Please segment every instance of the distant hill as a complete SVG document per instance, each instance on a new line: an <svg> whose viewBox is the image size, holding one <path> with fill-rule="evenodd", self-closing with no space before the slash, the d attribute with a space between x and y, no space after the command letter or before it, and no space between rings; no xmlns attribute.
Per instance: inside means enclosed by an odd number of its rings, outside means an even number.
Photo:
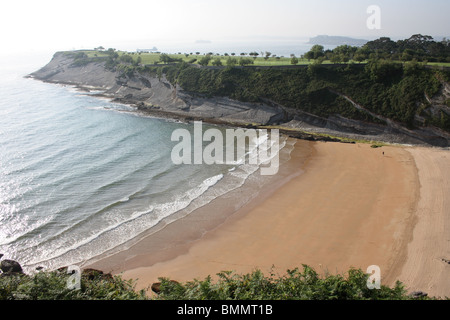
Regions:
<svg viewBox="0 0 450 320"><path fill-rule="evenodd" d="M368 42L368 40L349 38L351 37L336 36L320 35L309 39L309 44L330 45L344 45L361 46Z"/></svg>

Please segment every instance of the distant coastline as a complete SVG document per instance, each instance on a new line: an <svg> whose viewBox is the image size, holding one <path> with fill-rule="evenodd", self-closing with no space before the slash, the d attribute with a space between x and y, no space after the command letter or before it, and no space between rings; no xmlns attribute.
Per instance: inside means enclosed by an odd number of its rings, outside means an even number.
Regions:
<svg viewBox="0 0 450 320"><path fill-rule="evenodd" d="M329 45L334 45L336 46L343 45L358 46L362 46L368 42L368 40L351 38L350 37L338 36L319 35L317 36L309 39L308 44Z"/></svg>

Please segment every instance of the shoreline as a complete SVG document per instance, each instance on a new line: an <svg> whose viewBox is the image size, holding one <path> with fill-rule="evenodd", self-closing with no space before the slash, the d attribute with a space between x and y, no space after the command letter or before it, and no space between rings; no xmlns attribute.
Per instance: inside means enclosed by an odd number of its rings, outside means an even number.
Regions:
<svg viewBox="0 0 450 320"><path fill-rule="evenodd" d="M256 267L265 273L274 272L280 275L291 269L307 264L320 273L344 274L351 268L361 268L364 272L371 264L380 266L383 285L393 286L396 280L403 282L409 290L427 291L430 296L443 296L442 292L450 292L450 283L442 283L446 272L441 272L441 286L436 279L431 279L432 284L418 281L425 276L419 272L430 256L427 251L422 251L421 256L410 254L426 240L426 232L433 232L428 224L423 231L418 230L424 221L418 214L427 201L424 197L424 174L420 171L426 162L415 163L419 154L427 154L433 149L437 156L444 156L450 161L449 150L418 147L396 146L384 146L381 150L372 148L367 144L346 144L297 140L288 165L283 168L285 176L277 185L267 186L260 196L227 217L209 222L209 228L196 230L199 222L204 223L205 212L187 217L166 226L160 233L146 238L117 254L98 261L88 266L121 275L124 279L137 279L137 289L147 289L161 277L167 277L181 282L204 278L210 274L214 280L218 272L227 270L242 273L252 272ZM446 212L445 205L437 212L449 227L450 214L443 216ZM177 235L170 246L160 246L175 234ZM448 267L441 261L440 269ZM208 208L214 208L214 203Z"/></svg>
<svg viewBox="0 0 450 320"><path fill-rule="evenodd" d="M158 262L162 260L167 260L186 250L191 243L200 239L207 233L222 225L226 220L240 212L249 210L265 198L270 196L279 187L295 177L302 174L302 170L294 169L291 167L298 164L292 158L295 149L302 149L301 154L297 154L295 160L304 162L312 150L310 142L295 139L287 137L285 150L280 152L280 170L275 176L267 176L261 180L259 169L246 180L243 185L223 195L219 196L207 204L185 215L181 211L163 220L143 234L139 235L133 239L99 256L91 258L83 263L82 267L98 269L117 274L131 267L138 267L142 265L140 257L145 255L148 263ZM237 197L244 198L244 201L236 201ZM301 147L298 142L302 142Z"/></svg>

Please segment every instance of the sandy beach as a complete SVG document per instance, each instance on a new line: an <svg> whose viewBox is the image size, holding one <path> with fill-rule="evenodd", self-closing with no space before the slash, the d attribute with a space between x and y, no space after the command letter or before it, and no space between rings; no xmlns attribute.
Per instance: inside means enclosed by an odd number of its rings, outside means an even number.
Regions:
<svg viewBox="0 0 450 320"><path fill-rule="evenodd" d="M425 148L408 148L407 150L413 155L418 171L420 186L420 196L415 214L415 224L412 241L407 246L407 253L401 262L402 268L397 278L412 290L420 290L437 297L450 297L450 168L450 150L444 150Z"/></svg>
<svg viewBox="0 0 450 320"><path fill-rule="evenodd" d="M372 149L369 145L298 141L286 168L293 173L279 184L233 214L211 221L207 229L196 230L195 222L168 225L160 232L141 241L128 249L92 264L91 266L122 275L126 279L137 279L137 289L147 288L160 277L166 277L179 281L201 279L224 270L246 273L258 268L267 273L271 271L281 275L287 270L307 264L320 273L345 273L351 267L364 269L373 264L381 268L382 284L391 286L398 280L404 282L409 291L422 290L433 296L450 296L449 265L441 259L450 259L450 199L446 198L450 191L450 151L446 150L414 147L386 146ZM177 238L171 245L162 245L171 237ZM208 220L205 214L201 221Z"/></svg>

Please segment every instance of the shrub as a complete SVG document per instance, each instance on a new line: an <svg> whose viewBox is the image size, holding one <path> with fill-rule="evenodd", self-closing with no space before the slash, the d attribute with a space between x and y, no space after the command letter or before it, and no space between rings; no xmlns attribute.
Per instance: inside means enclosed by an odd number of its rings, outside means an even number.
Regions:
<svg viewBox="0 0 450 320"><path fill-rule="evenodd" d="M16 275L2 276L0 279L0 299L3 300L138 300L147 299L144 291L135 292L134 288L134 281L123 280L120 276L106 277L101 274L82 275L81 282L81 288L78 290L68 288L67 283L70 275L61 271L52 271L50 272L39 272L31 276L23 275Z"/></svg>
<svg viewBox="0 0 450 320"><path fill-rule="evenodd" d="M412 299L406 292L402 284L398 281L393 288L383 286L379 289L368 289L367 282L369 275L358 269L350 269L346 277L339 275L327 275L321 278L317 272L307 265L303 265L303 270L296 269L287 271L286 275L277 278L272 274L266 277L260 270L256 270L251 273L240 275L227 271L218 274L219 280L214 283L209 276L202 280L194 280L183 284L171 281L166 278L161 278L161 290L158 299L169 300L185 299L190 300L317 300L371 300L388 299L393 300Z"/></svg>
<svg viewBox="0 0 450 320"><path fill-rule="evenodd" d="M198 63L202 66L207 66L211 60L212 59L211 55L207 55L203 57L199 60L200 61Z"/></svg>

